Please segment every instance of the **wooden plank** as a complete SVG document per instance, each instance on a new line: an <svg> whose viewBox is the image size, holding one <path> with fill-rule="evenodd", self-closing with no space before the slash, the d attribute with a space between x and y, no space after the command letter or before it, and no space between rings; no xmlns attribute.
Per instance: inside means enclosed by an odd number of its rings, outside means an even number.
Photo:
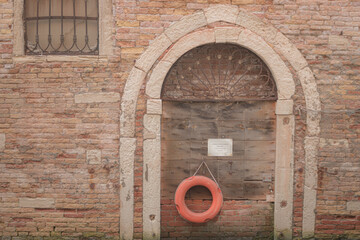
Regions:
<svg viewBox="0 0 360 240"><path fill-rule="evenodd" d="M233 161L232 159L227 161L219 161L219 179L222 179L223 182L228 182L248 180L268 181L268 179L274 179L274 163L265 161L251 161L237 160Z"/></svg>
<svg viewBox="0 0 360 240"><path fill-rule="evenodd" d="M185 160L191 157L190 141L171 141L163 140L161 150L162 148L162 159L164 159L164 161L181 160Z"/></svg>
<svg viewBox="0 0 360 240"><path fill-rule="evenodd" d="M234 160L222 161L219 161L219 178L221 183L241 182L244 178L244 163L238 159Z"/></svg>
<svg viewBox="0 0 360 240"><path fill-rule="evenodd" d="M191 151L190 152L191 158L195 159L199 159L199 160L203 159L207 157L207 140L200 141L192 140L190 144L191 144L190 147Z"/></svg>
<svg viewBox="0 0 360 240"><path fill-rule="evenodd" d="M217 119L218 113L218 105L217 103L207 102L193 102L191 105L191 121L202 122L206 122L208 121L213 122Z"/></svg>
<svg viewBox="0 0 360 240"><path fill-rule="evenodd" d="M236 159L244 159L245 155L245 142L243 141L233 141L233 157L231 158Z"/></svg>
<svg viewBox="0 0 360 240"><path fill-rule="evenodd" d="M185 119L168 119L164 121L162 121L162 131L161 135L163 140L172 141L170 140L183 141L190 140L191 129L190 127L189 120Z"/></svg>
<svg viewBox="0 0 360 240"><path fill-rule="evenodd" d="M244 120L247 121L268 120L274 120L276 119L275 110L275 106L276 102L274 101L259 101L257 102L248 102L248 103L244 112Z"/></svg>
<svg viewBox="0 0 360 240"><path fill-rule="evenodd" d="M245 125L245 140L248 141L262 141L267 140L272 141L270 140L275 140L275 133L276 135L275 126L276 122L272 120L264 121L266 120L262 121L258 121L246 122Z"/></svg>
<svg viewBox="0 0 360 240"><path fill-rule="evenodd" d="M266 180L271 176L272 179L274 179L274 170L275 166L274 162L264 161L255 161L249 160L251 161L243 161L242 164L242 169L243 179L246 180L256 180L261 181Z"/></svg>
<svg viewBox="0 0 360 240"><path fill-rule="evenodd" d="M267 160L274 163L276 151L276 146L275 141L247 141L246 140L244 149L245 151L245 159L248 160L263 160L261 161Z"/></svg>
<svg viewBox="0 0 360 240"><path fill-rule="evenodd" d="M161 173L162 177L165 181L170 180L182 180L190 176L189 173L189 169L186 167L180 167L176 168L168 168L162 169Z"/></svg>
<svg viewBox="0 0 360 240"><path fill-rule="evenodd" d="M200 140L206 140L210 138L219 138L219 134L218 133L219 131L218 122L214 121L199 122L194 120L195 121L191 121L191 139L199 141Z"/></svg>
<svg viewBox="0 0 360 240"><path fill-rule="evenodd" d="M162 118L165 119L185 119L189 120L190 119L191 111L191 103L187 102L175 102L163 101L163 111Z"/></svg>
<svg viewBox="0 0 360 240"><path fill-rule="evenodd" d="M219 103L218 106L218 110L219 114L218 115L220 120L236 120L241 121L241 122L245 120L244 115L245 108L244 107L245 104L242 102L232 102L228 103Z"/></svg>
<svg viewBox="0 0 360 240"><path fill-rule="evenodd" d="M168 168L175 168L184 167L186 166L188 170L189 168L189 164L191 160L191 159L180 159L175 160L167 161L162 161L162 163L160 164L162 164L161 168L163 169Z"/></svg>
<svg viewBox="0 0 360 240"><path fill-rule="evenodd" d="M245 125L243 121L235 120L222 120L221 122L220 120L218 124L219 128L219 134L218 134L220 138L230 138L234 140L235 141L241 141L245 140Z"/></svg>
<svg viewBox="0 0 360 240"><path fill-rule="evenodd" d="M188 161L167 161L167 162L164 167L161 168L162 178L167 179L177 179L177 180L186 178L190 176L190 162Z"/></svg>
<svg viewBox="0 0 360 240"><path fill-rule="evenodd" d="M261 200L266 200L266 195L268 195L272 194L270 189L274 189L272 183L268 183L253 181L249 181L251 182L244 182L244 196L246 199Z"/></svg>
<svg viewBox="0 0 360 240"><path fill-rule="evenodd" d="M183 180L176 180L178 179L173 180L169 179L162 179L161 182L161 194L162 198L169 199L174 199L175 193L178 186L181 182Z"/></svg>
<svg viewBox="0 0 360 240"><path fill-rule="evenodd" d="M224 182L221 178L220 181L220 187L223 194L223 198L231 200L232 199L245 199L244 186L243 182Z"/></svg>

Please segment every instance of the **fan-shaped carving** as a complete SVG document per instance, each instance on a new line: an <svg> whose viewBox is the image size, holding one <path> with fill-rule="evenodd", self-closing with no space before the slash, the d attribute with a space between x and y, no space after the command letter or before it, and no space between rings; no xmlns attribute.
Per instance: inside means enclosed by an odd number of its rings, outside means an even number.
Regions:
<svg viewBox="0 0 360 240"><path fill-rule="evenodd" d="M277 94L276 86L270 71L263 61L252 52L244 48L235 45L227 44L213 44L197 47L184 54L171 68L165 80L162 92L162 98L165 100L189 100L193 101L210 100L226 100L234 101L257 100L277 100Z"/></svg>

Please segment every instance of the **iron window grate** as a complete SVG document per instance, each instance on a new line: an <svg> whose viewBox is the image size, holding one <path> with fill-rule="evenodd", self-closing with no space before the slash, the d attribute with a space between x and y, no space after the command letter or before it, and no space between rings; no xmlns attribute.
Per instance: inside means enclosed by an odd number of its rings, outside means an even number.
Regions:
<svg viewBox="0 0 360 240"><path fill-rule="evenodd" d="M96 16L88 16L89 0L82 0L84 4L83 16L77 13L81 11L75 7L78 0L72 0L72 16L64 15L64 7L69 7L69 3L64 6L64 0L57 0L61 7L60 11L60 15L56 15L52 14L52 4L55 0L36 0L36 12L36 16L25 16L25 44L26 54L31 55L97 55L99 51L99 15L98 0L96 0ZM47 1L48 8L48 16L40 16L39 11L40 5ZM96 25L96 34L92 33L92 38L89 37L89 24ZM55 29L55 24L60 25L60 30L56 33ZM34 30L33 38L30 37L30 30ZM29 5L30 4L35 1L27 0ZM47 24L47 36L44 28ZM32 29L28 27L32 24ZM68 27L71 24L72 29ZM72 37L69 32L72 31ZM64 34L66 30L68 34ZM82 34L78 34L81 30ZM39 28L41 24L42 29Z"/></svg>

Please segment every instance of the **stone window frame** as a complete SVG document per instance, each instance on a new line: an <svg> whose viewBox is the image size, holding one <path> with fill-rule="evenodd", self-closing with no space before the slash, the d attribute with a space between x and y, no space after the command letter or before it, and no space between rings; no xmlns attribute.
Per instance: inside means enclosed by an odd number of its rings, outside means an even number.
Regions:
<svg viewBox="0 0 360 240"><path fill-rule="evenodd" d="M21 57L25 56L31 60L35 57L42 57L52 59L51 56L61 57L57 59L63 59L70 60L73 58L75 61L78 57L82 57L81 60L85 57L96 58L104 56L108 56L112 55L113 51L112 34L112 0L107 0L99 1L99 54L97 55L32 55L25 55L25 51L24 22L23 18L24 10L24 0L14 0L14 14L13 37L13 56L17 57L21 56Z"/></svg>
<svg viewBox="0 0 360 240"><path fill-rule="evenodd" d="M208 8L184 17L179 21L174 23L156 38L136 62L127 79L121 102L120 131L120 183L123 187L120 191L120 234L122 239L132 239L133 235L134 203L134 171L135 149L137 142L135 134L135 118L138 95L141 87L144 83L147 97L147 109L143 119L144 129L144 141L138 144L143 146L143 181L143 237L147 239L160 239L160 180L161 146L160 133L162 106L160 95L163 82L168 71L178 58L187 51L199 45L214 42L227 42L237 44L254 52L268 65L275 79L278 89L278 100L276 105L277 125L277 135L275 193L274 229L275 233L274 239L292 239L293 215L293 191L295 118L293 112L293 102L292 97L295 92L295 83L293 79L293 74L299 79L304 93L306 108L313 110L306 118L307 130L304 138L305 162L304 200L302 234L304 238L314 237L317 178L317 154L319 142L321 110L320 98L314 76L307 62L298 49L291 43L289 39L271 25L265 23L259 18L236 6L224 5L214 5ZM205 26L215 23L227 22L235 26L217 27L201 30ZM291 73L284 60L292 66L294 72ZM285 189L289 190L286 195L282 194ZM156 217L149 218L149 214Z"/></svg>

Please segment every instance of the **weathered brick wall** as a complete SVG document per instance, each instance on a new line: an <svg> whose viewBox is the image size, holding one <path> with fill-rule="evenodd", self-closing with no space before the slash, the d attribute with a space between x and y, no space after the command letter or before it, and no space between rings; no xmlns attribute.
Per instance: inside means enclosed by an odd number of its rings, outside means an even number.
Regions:
<svg viewBox="0 0 360 240"><path fill-rule="evenodd" d="M47 58L43 56L17 60L12 58L13 36L13 1L0 1L0 8L0 97L0 135L5 138L5 145L0 148L0 209L0 235L5 239L11 237L30 238L34 237L75 238L103 237L119 239L119 132L120 94L123 83L120 79L120 57L116 56L110 58L84 57L80 58L70 57L66 61Z"/></svg>
<svg viewBox="0 0 360 240"><path fill-rule="evenodd" d="M1 128L6 137L5 149L1 154L1 198L2 220L0 236L89 236L93 235L114 237L118 236L119 208L119 154L118 150L119 140L119 102L120 80L111 72L115 72L119 64L115 61L96 61L63 62L13 63L10 70L11 74L1 73ZM30 203L30 198L36 198L35 203Z"/></svg>
<svg viewBox="0 0 360 240"><path fill-rule="evenodd" d="M360 72L360 1L268 0L230 0L148 1L122 0L114 1L115 41L114 56L103 61L91 59L87 61L63 62L17 62L12 58L13 36L13 0L0 0L0 187L1 212L0 236L88 236L94 234L99 236L118 237L119 225L118 176L119 122L120 106L118 97L106 94L120 93L134 62L154 39L168 26L182 17L213 4L234 4L258 16L278 29L295 44L307 60L316 78L323 109L329 113L322 113L320 151L318 160L319 172L316 230L316 237L323 239L339 236L343 238L355 239L360 238L360 226L359 209L356 205L360 199L359 150L359 113L346 113L341 110L360 108L359 80ZM301 231L304 178L305 174L303 140L306 129L304 122L306 111L296 109L294 220L294 233L297 237ZM135 213L134 224L135 238L142 238L142 141L138 141L135 165ZM145 111L144 94L142 90L137 109L137 138L142 139L142 117ZM77 102L76 94L88 93L105 94L99 102ZM101 161L91 165L85 156L88 150L100 150ZM27 198L44 198L44 208L21 207L26 205ZM305 106L300 87L298 83L295 99L295 105Z"/></svg>

